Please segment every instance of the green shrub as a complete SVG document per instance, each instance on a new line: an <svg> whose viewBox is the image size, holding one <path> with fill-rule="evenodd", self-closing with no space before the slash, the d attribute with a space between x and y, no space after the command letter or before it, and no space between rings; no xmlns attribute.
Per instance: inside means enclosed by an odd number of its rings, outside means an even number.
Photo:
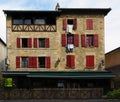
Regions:
<svg viewBox="0 0 120 102"><path fill-rule="evenodd" d="M120 99L120 89L116 89L116 90L111 91L107 93L107 98L116 99Z"/></svg>

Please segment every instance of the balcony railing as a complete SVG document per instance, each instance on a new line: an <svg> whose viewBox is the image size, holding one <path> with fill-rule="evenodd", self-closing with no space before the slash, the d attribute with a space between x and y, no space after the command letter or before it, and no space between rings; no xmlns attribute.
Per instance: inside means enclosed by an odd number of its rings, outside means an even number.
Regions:
<svg viewBox="0 0 120 102"><path fill-rule="evenodd" d="M15 32L56 32L56 25L12 25L12 31Z"/></svg>

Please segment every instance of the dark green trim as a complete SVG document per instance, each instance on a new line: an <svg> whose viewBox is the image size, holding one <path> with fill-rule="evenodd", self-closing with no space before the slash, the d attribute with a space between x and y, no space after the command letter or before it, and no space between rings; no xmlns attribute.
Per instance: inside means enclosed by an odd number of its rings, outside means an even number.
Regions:
<svg viewBox="0 0 120 102"><path fill-rule="evenodd" d="M29 77L39 77L43 78L41 77L48 78L83 78L81 79L86 78L84 79L89 78L96 78L94 79L98 78L102 79L100 78L111 78L115 77L112 73L104 71L100 71L102 72L31 72L26 76Z"/></svg>

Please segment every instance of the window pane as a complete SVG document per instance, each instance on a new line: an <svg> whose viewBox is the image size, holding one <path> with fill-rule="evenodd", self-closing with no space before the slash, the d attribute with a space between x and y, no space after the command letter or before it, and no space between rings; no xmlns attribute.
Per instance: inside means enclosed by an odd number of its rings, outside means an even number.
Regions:
<svg viewBox="0 0 120 102"><path fill-rule="evenodd" d="M21 19L13 19L13 24L23 24L23 20Z"/></svg>
<svg viewBox="0 0 120 102"><path fill-rule="evenodd" d="M34 22L34 24L45 24L45 19L36 19Z"/></svg>
<svg viewBox="0 0 120 102"><path fill-rule="evenodd" d="M23 38L22 41L22 48L27 48L28 46L28 39L27 38Z"/></svg>
<svg viewBox="0 0 120 102"><path fill-rule="evenodd" d="M38 60L39 68L45 68L45 57L39 57Z"/></svg>
<svg viewBox="0 0 120 102"><path fill-rule="evenodd" d="M28 68L28 58L26 57L22 57L22 68Z"/></svg>
<svg viewBox="0 0 120 102"><path fill-rule="evenodd" d="M94 46L94 36L92 35L87 35L86 39L86 43L88 47Z"/></svg>
<svg viewBox="0 0 120 102"><path fill-rule="evenodd" d="M45 38L40 38L39 41L39 48L45 48Z"/></svg>
<svg viewBox="0 0 120 102"><path fill-rule="evenodd" d="M31 19L25 19L24 22L24 24L28 24L27 25L31 24Z"/></svg>

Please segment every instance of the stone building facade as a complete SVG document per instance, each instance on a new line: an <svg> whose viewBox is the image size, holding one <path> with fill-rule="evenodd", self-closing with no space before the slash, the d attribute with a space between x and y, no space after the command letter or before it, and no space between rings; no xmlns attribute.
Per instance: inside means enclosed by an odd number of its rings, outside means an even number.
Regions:
<svg viewBox="0 0 120 102"><path fill-rule="evenodd" d="M7 23L7 46L8 50L7 51L9 63L10 63L7 69L7 71L3 72L3 76L7 78L9 77L12 78L12 83L16 86L11 87L20 88L28 88L32 89L37 88L65 88L63 89L72 88L78 88L76 89L85 88L101 88L105 91L110 89L110 80L113 76L110 72L105 71L105 67L104 63L105 59L104 52L104 18L111 9L110 8L102 9L90 9L74 8L76 9L68 8L58 8L54 11L18 11L4 10L4 13L8 15L6 19Z"/></svg>

